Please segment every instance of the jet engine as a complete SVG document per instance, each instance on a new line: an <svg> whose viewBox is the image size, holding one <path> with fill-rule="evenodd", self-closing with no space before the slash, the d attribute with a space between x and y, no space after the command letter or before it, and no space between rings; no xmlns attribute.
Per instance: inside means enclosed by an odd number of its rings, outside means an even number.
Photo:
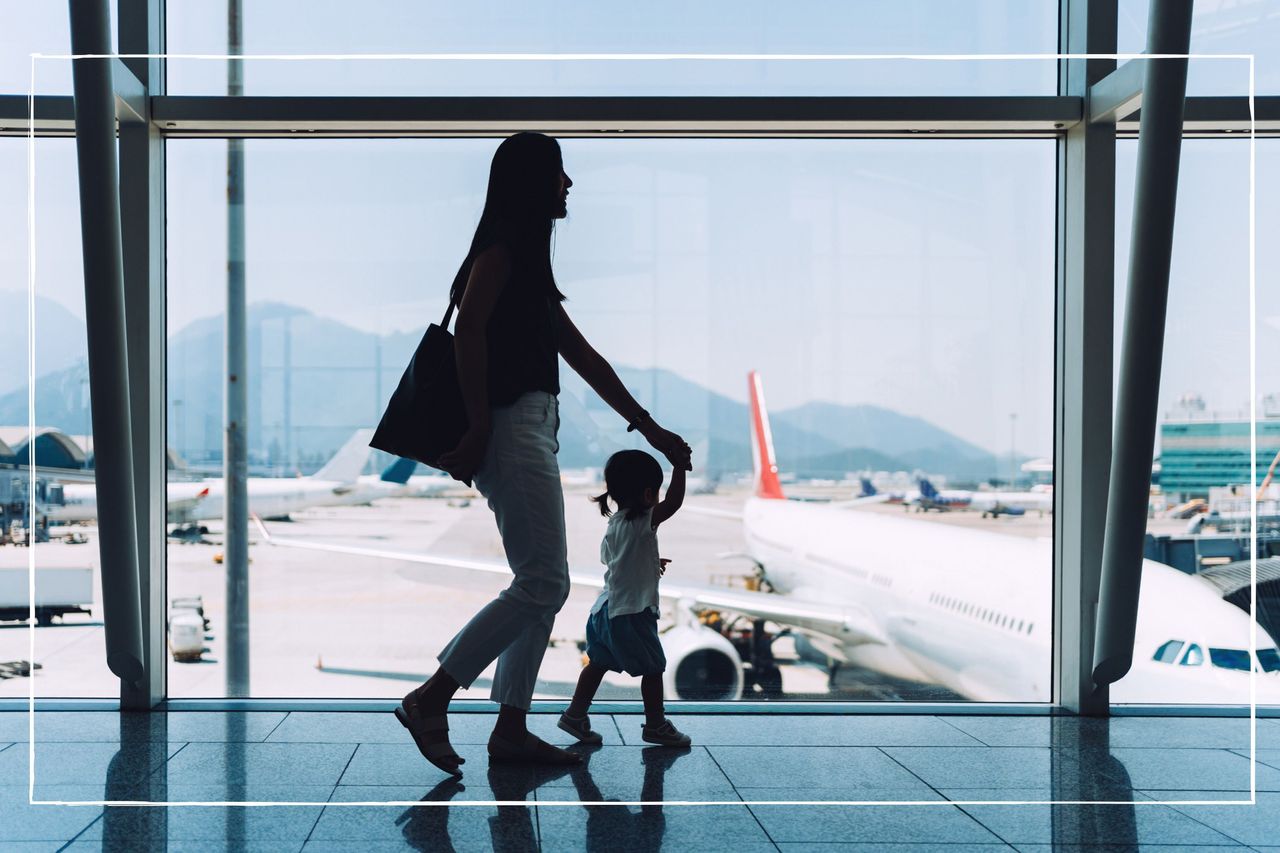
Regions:
<svg viewBox="0 0 1280 853"><path fill-rule="evenodd" d="M667 697L690 701L740 700L743 688L743 663L732 643L720 633L701 624L678 624L660 636L668 664L663 680Z"/></svg>

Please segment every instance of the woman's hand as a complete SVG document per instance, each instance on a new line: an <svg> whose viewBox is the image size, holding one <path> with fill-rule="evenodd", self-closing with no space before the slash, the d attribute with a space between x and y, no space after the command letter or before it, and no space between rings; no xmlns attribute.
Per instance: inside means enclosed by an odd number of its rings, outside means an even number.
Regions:
<svg viewBox="0 0 1280 853"><path fill-rule="evenodd" d="M454 478L470 486L475 473L483 460L489 437L487 430L472 429L467 431L454 449L443 454L438 461L440 467Z"/></svg>
<svg viewBox="0 0 1280 853"><path fill-rule="evenodd" d="M691 448L679 435L663 428L649 417L637 428L654 449L665 455L672 465L687 471L692 470L691 459Z"/></svg>
<svg viewBox="0 0 1280 853"><path fill-rule="evenodd" d="M661 576L665 575L666 568L671 561L671 559L665 558L659 558L659 575Z"/></svg>

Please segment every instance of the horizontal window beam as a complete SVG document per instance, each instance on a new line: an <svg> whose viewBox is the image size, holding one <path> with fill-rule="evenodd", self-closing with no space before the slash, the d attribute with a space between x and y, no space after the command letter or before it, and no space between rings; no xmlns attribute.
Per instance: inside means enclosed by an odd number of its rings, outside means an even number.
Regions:
<svg viewBox="0 0 1280 853"><path fill-rule="evenodd" d="M166 133L220 134L234 132L278 134L352 132L412 134L499 134L527 130L579 135L608 135L618 133L709 135L974 132L1053 133L1081 119L1080 99L1063 97L641 97L612 98L578 97L485 98L383 97L358 98L246 97L242 98L175 96L157 99L153 116Z"/></svg>
<svg viewBox="0 0 1280 853"><path fill-rule="evenodd" d="M530 128L565 136L718 136L783 137L806 136L1053 136L1083 120L1083 99L1071 96L738 98L734 97L528 98L159 96L151 98L151 117L163 134L176 137L427 136L497 136ZM1247 133L1250 123L1247 97L1189 97L1185 113L1185 134L1193 136ZM71 96L42 95L35 97L36 133L42 137L74 134L74 106ZM28 98L24 95L0 95L0 135L19 136L28 134ZM1280 95L1255 98L1258 135L1280 137ZM1140 111L1121 118L1117 126L1120 135L1136 135Z"/></svg>
<svg viewBox="0 0 1280 853"><path fill-rule="evenodd" d="M1141 107L1145 67L1141 60L1130 60L1090 87L1088 101L1089 122L1094 123L1106 122L1114 123L1129 117Z"/></svg>

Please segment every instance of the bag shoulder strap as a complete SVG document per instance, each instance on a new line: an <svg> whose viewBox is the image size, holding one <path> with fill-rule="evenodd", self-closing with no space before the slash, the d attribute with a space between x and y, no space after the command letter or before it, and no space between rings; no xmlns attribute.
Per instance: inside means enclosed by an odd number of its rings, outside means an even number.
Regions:
<svg viewBox="0 0 1280 853"><path fill-rule="evenodd" d="M457 302L451 295L448 307L441 322L441 328L447 331L453 314L457 306Z"/></svg>

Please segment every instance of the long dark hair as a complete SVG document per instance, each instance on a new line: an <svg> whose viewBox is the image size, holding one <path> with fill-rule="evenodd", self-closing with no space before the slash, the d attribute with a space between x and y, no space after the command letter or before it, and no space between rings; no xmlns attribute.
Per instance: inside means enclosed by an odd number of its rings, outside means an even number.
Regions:
<svg viewBox="0 0 1280 853"><path fill-rule="evenodd" d="M562 302L566 297L558 289L551 269L551 241L557 209L556 186L563 169L560 146L554 138L539 133L521 132L507 138L497 148L492 161L484 207L468 253L453 281L450 292L451 298L460 304L475 256L496 243L503 243L510 253L513 269L518 269L536 286L545 287L547 294Z"/></svg>
<svg viewBox="0 0 1280 853"><path fill-rule="evenodd" d="M603 473L607 491L589 499L597 504L602 515L608 517L612 514L607 504L611 498L621 511L625 511L628 521L644 515L643 496L646 489L660 490L665 476L660 464L654 457L642 450L630 449L616 452L608 459Z"/></svg>

